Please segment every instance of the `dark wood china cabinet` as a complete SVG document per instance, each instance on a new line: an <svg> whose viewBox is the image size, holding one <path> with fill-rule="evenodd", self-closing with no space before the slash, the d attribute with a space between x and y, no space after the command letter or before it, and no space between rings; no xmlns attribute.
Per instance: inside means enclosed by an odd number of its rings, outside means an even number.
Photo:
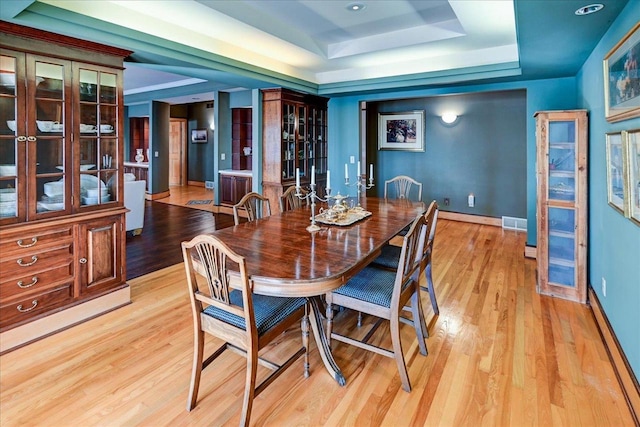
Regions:
<svg viewBox="0 0 640 427"><path fill-rule="evenodd" d="M125 209L123 203L123 106L122 79L123 59L132 52L0 21L0 248L0 310L0 331L3 351L129 302L129 290L125 280Z"/></svg>
<svg viewBox="0 0 640 427"><path fill-rule="evenodd" d="M278 88L263 90L263 181L264 195L269 198L272 208L279 205L279 198L289 186L295 185L296 177L296 170L299 170L301 186L305 187L309 185L312 166L315 167L316 181L318 194L323 196L326 183L326 175L328 164L328 137L327 110L328 98Z"/></svg>

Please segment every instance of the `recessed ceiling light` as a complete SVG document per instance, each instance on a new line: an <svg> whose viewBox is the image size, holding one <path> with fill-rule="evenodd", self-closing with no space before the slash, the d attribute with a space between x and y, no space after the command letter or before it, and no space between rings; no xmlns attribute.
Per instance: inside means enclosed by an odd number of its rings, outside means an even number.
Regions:
<svg viewBox="0 0 640 427"><path fill-rule="evenodd" d="M580 16L582 15L586 15L594 13L599 11L604 8L604 5L599 3L595 3L597 4L591 4L580 8L575 11L575 14Z"/></svg>
<svg viewBox="0 0 640 427"><path fill-rule="evenodd" d="M366 7L366 5L362 3L351 3L346 6L347 10L355 12L361 11L365 9Z"/></svg>

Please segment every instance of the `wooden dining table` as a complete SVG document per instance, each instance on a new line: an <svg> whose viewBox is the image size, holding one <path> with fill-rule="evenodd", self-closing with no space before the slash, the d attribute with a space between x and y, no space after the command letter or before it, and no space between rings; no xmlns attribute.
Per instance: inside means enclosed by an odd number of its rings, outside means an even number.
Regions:
<svg viewBox="0 0 640 427"><path fill-rule="evenodd" d="M305 228L310 225L311 209L306 207L274 215L252 222L248 222L214 232L213 235L225 242L231 249L246 259L247 270L254 293L273 296L290 297L307 297L313 307L309 314L312 330L323 362L328 371L340 385L345 385L346 381L340 369L335 362L322 324L323 314L323 304L321 296L338 288L378 256L382 247L426 209L422 202L412 202L405 199L396 200L368 197L361 199L362 208L372 214L350 226L326 225L320 224L321 230L309 233Z"/></svg>

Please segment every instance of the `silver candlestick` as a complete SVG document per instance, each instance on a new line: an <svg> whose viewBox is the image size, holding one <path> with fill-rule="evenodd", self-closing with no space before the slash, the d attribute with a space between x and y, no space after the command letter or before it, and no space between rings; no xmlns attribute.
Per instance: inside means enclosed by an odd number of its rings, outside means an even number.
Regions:
<svg viewBox="0 0 640 427"><path fill-rule="evenodd" d="M363 192L374 187L375 185L373 176L370 176L368 185L365 180L360 174L357 178L357 181L350 185L349 178L345 178L345 185L348 187L355 186L357 191L357 206L361 208L360 198L361 200L361 192Z"/></svg>
<svg viewBox="0 0 640 427"><path fill-rule="evenodd" d="M302 200L310 200L312 213L311 220L311 224L305 229L310 232L316 232L322 229L316 223L315 215L316 200L323 202L327 202L331 197L330 195L331 189L327 187L325 191L328 195L324 199L317 195L316 188L316 184L312 183L310 186L310 191L306 194L302 194L300 190L301 188L300 186L296 186L296 191L295 196Z"/></svg>

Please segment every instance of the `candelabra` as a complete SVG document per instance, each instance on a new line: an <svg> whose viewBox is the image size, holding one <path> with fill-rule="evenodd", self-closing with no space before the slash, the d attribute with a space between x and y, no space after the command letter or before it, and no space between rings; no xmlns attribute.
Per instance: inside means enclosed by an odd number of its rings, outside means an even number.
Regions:
<svg viewBox="0 0 640 427"><path fill-rule="evenodd" d="M317 195L315 183L310 183L310 191L306 194L302 194L300 190L301 187L297 184L295 196L302 200L309 200L311 204L312 215L311 218L311 224L305 229L310 232L315 232L321 229L316 223L315 215L316 200L323 202L327 202L331 197L330 195L331 189L326 187L325 191L328 195L324 199Z"/></svg>
<svg viewBox="0 0 640 427"><path fill-rule="evenodd" d="M355 186L357 191L357 207L361 207L360 199L361 197L361 192L372 188L375 186L374 181L373 175L371 174L369 179L369 183L367 184L365 179L360 175L357 176L357 180L351 185L347 176L345 179L345 185L348 187Z"/></svg>

